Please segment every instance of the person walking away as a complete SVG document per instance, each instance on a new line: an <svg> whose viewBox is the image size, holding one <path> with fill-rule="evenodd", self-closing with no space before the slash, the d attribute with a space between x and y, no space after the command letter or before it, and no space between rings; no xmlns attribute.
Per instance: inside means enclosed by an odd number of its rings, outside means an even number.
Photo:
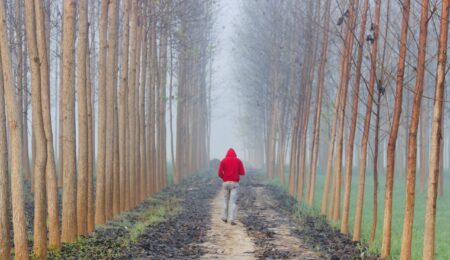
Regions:
<svg viewBox="0 0 450 260"><path fill-rule="evenodd" d="M236 204L239 188L239 184L240 176L245 175L245 170L242 162L237 156L234 150L230 148L227 153L225 158L220 162L218 170L218 176L223 180L222 189L224 193L224 209L222 219L225 223L229 221L231 225L236 225L235 218L236 220L236 210L237 212Z"/></svg>

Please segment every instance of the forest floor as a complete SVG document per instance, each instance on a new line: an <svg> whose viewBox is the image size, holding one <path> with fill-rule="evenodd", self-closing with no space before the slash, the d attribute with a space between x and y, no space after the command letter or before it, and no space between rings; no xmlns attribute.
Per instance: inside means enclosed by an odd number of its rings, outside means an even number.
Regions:
<svg viewBox="0 0 450 260"><path fill-rule="evenodd" d="M264 182L258 173L250 171L241 181L238 203L238 220L235 226L221 221L222 199L220 180L211 172L188 177L182 184L169 187L144 202L134 210L123 214L114 220L99 228L93 233L72 244L65 244L60 251L51 251L49 259L212 259L347 259L370 258L367 248L353 242L328 225L325 220L302 211L302 207L283 190L277 186Z"/></svg>

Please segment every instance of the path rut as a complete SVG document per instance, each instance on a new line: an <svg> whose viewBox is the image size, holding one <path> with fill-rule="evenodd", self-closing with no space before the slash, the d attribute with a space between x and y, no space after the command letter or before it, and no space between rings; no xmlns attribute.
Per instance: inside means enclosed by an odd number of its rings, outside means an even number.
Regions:
<svg viewBox="0 0 450 260"><path fill-rule="evenodd" d="M210 204L211 210L211 226L207 233L206 240L202 245L206 253L201 259L225 259L230 260L234 259L251 260L256 259L254 255L255 245L248 235L245 228L242 223L238 220L237 225L233 226L228 223L224 223L221 219L223 204L223 193L221 190Z"/></svg>
<svg viewBox="0 0 450 260"><path fill-rule="evenodd" d="M240 188L238 205L242 206L238 208L237 225L232 227L229 223L225 223L221 220L223 205L222 206L223 194L221 190L210 203L210 226L205 241L201 246L206 253L201 259L240 259L244 260L251 259L322 259L322 257L309 248L302 240L295 236L290 222L288 216L278 213L276 204L265 189L265 186L254 186L243 183Z"/></svg>

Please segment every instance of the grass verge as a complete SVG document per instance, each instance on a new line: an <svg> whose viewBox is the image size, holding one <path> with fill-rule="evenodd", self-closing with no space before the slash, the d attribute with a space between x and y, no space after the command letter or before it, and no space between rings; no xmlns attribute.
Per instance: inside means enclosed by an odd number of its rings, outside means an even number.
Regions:
<svg viewBox="0 0 450 260"><path fill-rule="evenodd" d="M96 231L89 235L81 238L76 242L64 244L60 250L49 249L49 259L107 259L123 257L124 250L131 244L137 241L140 235L144 233L146 229L153 225L164 221L171 217L176 215L180 212L181 208L179 201L174 197L165 198L157 197L146 201L136 210L122 214L120 217L96 229Z"/></svg>
<svg viewBox="0 0 450 260"><path fill-rule="evenodd" d="M393 200L391 251L391 260L399 259L400 254L403 223L406 192L405 189L405 177L395 173ZM448 207L448 201L450 201L450 192L446 189L442 197L438 196L437 202L436 217L435 252L435 259L450 259L450 250L448 246L448 232L440 232L440 230L450 230L450 207ZM414 218L411 259L422 259L423 239L424 225L426 205L426 191L420 191L419 178L418 177L416 187L415 213ZM374 186L373 175L371 171L367 171L366 177L364 203L362 221L361 234L363 243L369 244L370 237L373 220L372 212L373 208L373 196ZM375 240L369 250L379 254L381 248L384 211L385 179L384 173L380 168L378 184L378 203L377 226ZM301 203L301 207L313 214L320 215L320 211L325 178L323 171L318 171L313 208L312 209ZM359 178L357 174L359 169L353 169L350 204L349 223L349 231L352 232L354 223ZM274 180L272 183L287 189L279 180ZM339 229L341 224L340 221L336 223L329 222L329 224ZM343 185L341 191L341 197L345 191ZM341 213L344 204L341 200ZM447 170L443 176L450 174ZM345 183L344 176L341 183ZM443 181L445 185L448 178Z"/></svg>

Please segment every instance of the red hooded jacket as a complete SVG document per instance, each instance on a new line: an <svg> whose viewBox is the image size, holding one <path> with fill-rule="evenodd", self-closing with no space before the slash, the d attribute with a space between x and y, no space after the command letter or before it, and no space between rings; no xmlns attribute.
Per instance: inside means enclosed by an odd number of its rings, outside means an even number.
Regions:
<svg viewBox="0 0 450 260"><path fill-rule="evenodd" d="M245 172L244 167L242 162L237 156L234 150L232 148L227 151L226 158L225 158L221 161L219 167L218 171L218 175L224 182L229 181L235 182L239 182L240 178L240 175L244 176Z"/></svg>

